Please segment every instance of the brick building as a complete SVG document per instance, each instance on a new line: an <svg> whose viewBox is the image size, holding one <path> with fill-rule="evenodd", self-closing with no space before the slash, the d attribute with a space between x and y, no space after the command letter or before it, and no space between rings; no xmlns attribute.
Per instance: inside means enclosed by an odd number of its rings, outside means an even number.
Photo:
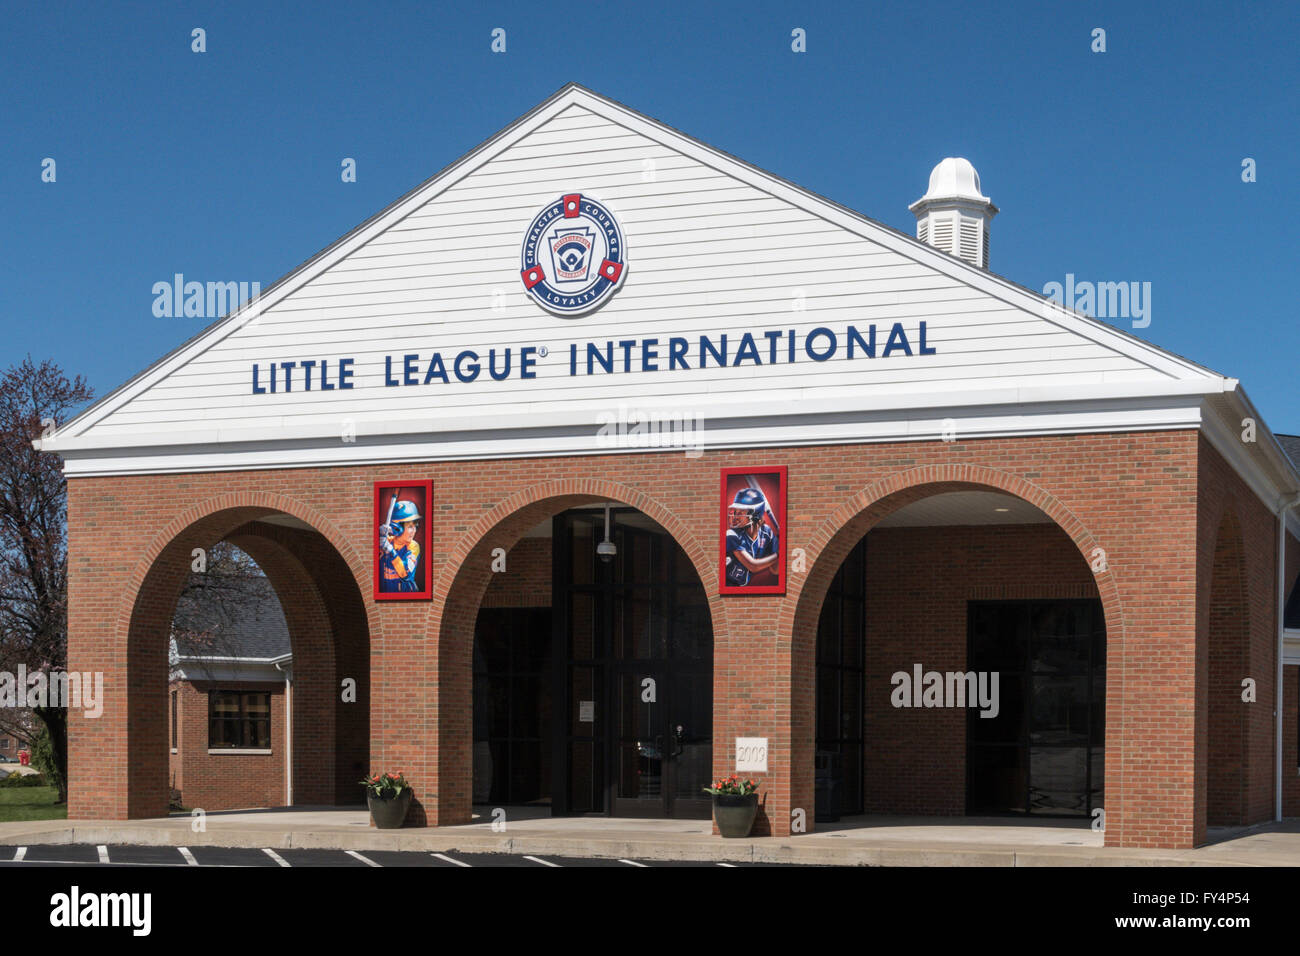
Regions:
<svg viewBox="0 0 1300 956"><path fill-rule="evenodd" d="M1300 810L1297 755L1300 637L1282 626L1300 567L1300 474L1236 381L1004 280L988 270L992 206L965 160L944 160L915 204L918 238L899 233L579 87L569 86L62 427L43 446L64 457L69 481L70 667L105 673L105 715L71 722L71 819L149 817L167 812L167 635L194 550L225 540L252 555L276 590L292 645L293 803L353 803L357 766L405 772L417 791L408 826L466 823L475 804L550 806L554 814L707 815L701 786L745 760L765 764L758 830L783 835L816 828L816 766L838 767L842 812L1104 816L1107 845L1192 847L1215 825L1253 823Z"/></svg>
<svg viewBox="0 0 1300 956"><path fill-rule="evenodd" d="M19 752L28 749L28 743L11 734L0 733L0 758L9 761L19 761Z"/></svg>
<svg viewBox="0 0 1300 956"><path fill-rule="evenodd" d="M231 594L216 596L199 591L183 591L174 616L168 658L169 779L172 805L211 810L293 805L289 715L292 690L292 657L288 626L269 580L251 575Z"/></svg>
<svg viewBox="0 0 1300 956"><path fill-rule="evenodd" d="M0 730L0 762L21 763L21 754L26 753L29 757L34 742L43 726L30 709L23 708L7 711L7 726Z"/></svg>

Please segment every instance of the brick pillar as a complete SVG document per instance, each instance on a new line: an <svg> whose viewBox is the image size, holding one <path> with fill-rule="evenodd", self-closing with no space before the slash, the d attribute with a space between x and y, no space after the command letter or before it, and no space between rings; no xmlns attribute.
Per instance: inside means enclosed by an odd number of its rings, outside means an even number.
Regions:
<svg viewBox="0 0 1300 956"><path fill-rule="evenodd" d="M1239 524L1233 511L1226 510L1217 530L1211 578L1207 630L1208 678L1208 765L1207 826L1240 825L1245 822L1249 758L1246 720L1249 706L1242 699L1242 678L1248 675L1248 648L1249 620L1244 591L1243 556Z"/></svg>
<svg viewBox="0 0 1300 956"><path fill-rule="evenodd" d="M293 656L292 751L294 805L333 805L336 801L335 778L336 743L334 731L338 700L333 636L322 590L315 581L314 561L303 562L303 556L317 550L311 538L321 538L312 533L261 524L235 529L226 539L252 557L270 581L286 621Z"/></svg>
<svg viewBox="0 0 1300 956"><path fill-rule="evenodd" d="M1197 626L1196 518L1191 495L1185 507L1160 507L1156 502L1137 503L1129 514L1133 525L1129 542L1119 538L1107 554L1108 569L1098 580L1109 578L1119 594L1119 601L1104 601L1107 630L1105 806L1105 846L1186 849L1205 841L1205 801L1197 796L1205 777L1204 741L1207 718L1204 699L1206 661Z"/></svg>

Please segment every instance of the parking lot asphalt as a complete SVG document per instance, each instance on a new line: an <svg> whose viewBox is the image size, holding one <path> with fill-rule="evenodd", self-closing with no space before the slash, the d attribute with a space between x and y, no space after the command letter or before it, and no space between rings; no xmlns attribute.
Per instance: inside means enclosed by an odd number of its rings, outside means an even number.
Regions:
<svg viewBox="0 0 1300 956"><path fill-rule="evenodd" d="M49 844L28 846L0 845L0 867L44 866L107 867L122 866L145 867L373 867L432 867L436 868L519 867L548 868L583 867L648 868L671 867L744 867L781 865L771 864L621 859L449 851L441 852L313 849L231 848L211 846L186 847L125 845Z"/></svg>

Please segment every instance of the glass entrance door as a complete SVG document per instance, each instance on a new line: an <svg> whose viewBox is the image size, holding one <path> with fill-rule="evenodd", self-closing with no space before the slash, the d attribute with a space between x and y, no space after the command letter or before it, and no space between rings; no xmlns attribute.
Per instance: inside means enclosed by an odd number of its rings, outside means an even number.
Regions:
<svg viewBox="0 0 1300 956"><path fill-rule="evenodd" d="M563 750L570 782L566 812L603 812L616 815L709 817L711 803L702 789L710 783L712 732L712 633L705 592L692 565L668 533L632 509L615 509L610 518L617 555L608 563L597 557L596 546L604 537L604 512L570 512L557 517L557 605L566 610L559 624L568 654L566 690L571 716Z"/></svg>
<svg viewBox="0 0 1300 956"><path fill-rule="evenodd" d="M991 719L981 718L975 709L969 710L967 744L968 814L1022 813L1055 816L1089 816L1104 800L1105 630L1103 607L1098 600L1060 600L1052 601L973 601L969 603L968 666L971 670L999 673L1000 697L999 715Z"/></svg>
<svg viewBox="0 0 1300 956"><path fill-rule="evenodd" d="M614 765L617 775L613 790L613 815L708 817L711 809L709 799L702 789L710 784L711 762L711 675L697 668L647 667L634 664L620 668L616 691L619 709L619 726Z"/></svg>

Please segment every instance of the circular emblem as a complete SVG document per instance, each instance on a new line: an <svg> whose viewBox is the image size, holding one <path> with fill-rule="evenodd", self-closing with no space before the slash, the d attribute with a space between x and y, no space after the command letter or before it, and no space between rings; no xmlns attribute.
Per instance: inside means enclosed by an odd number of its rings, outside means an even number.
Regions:
<svg viewBox="0 0 1300 956"><path fill-rule="evenodd" d="M623 234L617 221L605 206L590 197L575 193L562 196L539 213L532 222L524 237L521 256L521 278L528 293L544 309L561 316L575 316L597 309L615 292L627 270Z"/></svg>

